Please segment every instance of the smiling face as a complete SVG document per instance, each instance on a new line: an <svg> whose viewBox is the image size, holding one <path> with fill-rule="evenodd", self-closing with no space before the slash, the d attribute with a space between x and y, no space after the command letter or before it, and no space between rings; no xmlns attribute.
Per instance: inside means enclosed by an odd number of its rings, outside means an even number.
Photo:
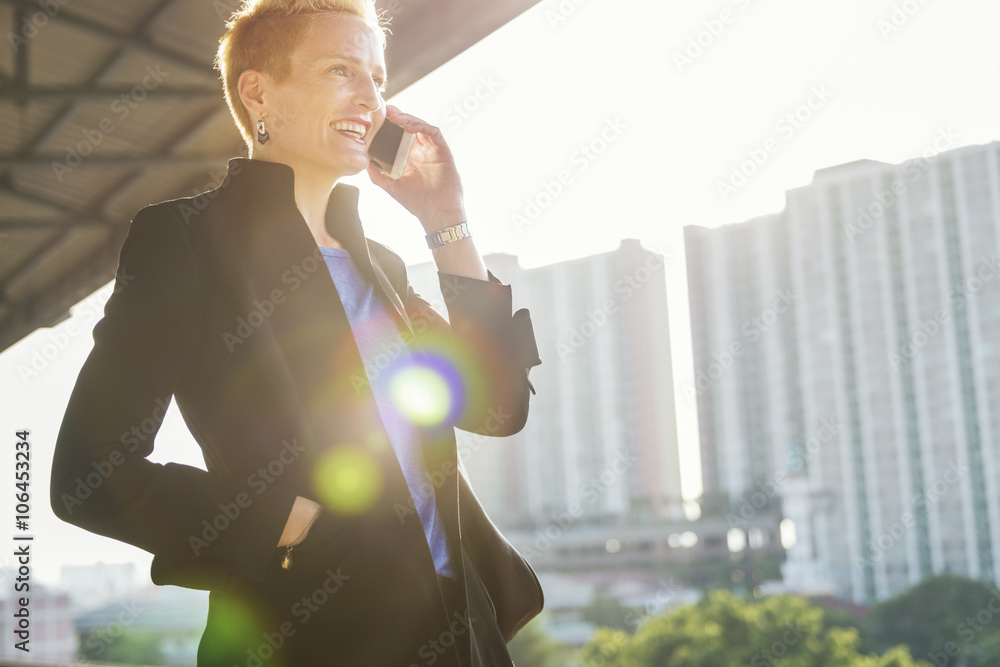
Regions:
<svg viewBox="0 0 1000 667"><path fill-rule="evenodd" d="M279 83L264 74L262 85L262 105L266 128L271 138L266 145L254 144L255 157L288 164L298 173L310 173L335 180L364 170L369 162L367 151L373 137L385 119L385 105L381 97L386 75L381 43L372 28L356 15L345 13L317 14L291 54L288 75Z"/></svg>

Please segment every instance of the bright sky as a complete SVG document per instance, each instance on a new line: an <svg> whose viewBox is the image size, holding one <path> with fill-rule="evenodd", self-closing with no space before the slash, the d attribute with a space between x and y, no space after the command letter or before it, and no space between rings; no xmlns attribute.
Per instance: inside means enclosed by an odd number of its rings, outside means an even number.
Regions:
<svg viewBox="0 0 1000 667"><path fill-rule="evenodd" d="M715 226L781 210L785 191L809 183L814 170L863 158L899 163L931 147L938 132L948 128L958 137L954 147L1000 140L1000 54L995 47L1000 3L978 0L842 0L822 3L791 0L650 1L632 0L543 0L539 5L392 100L394 104L443 128L463 175L471 227L481 251L517 253L523 266L535 266L611 250L624 238L637 238L669 255L667 272L676 383L691 382L692 368L681 229L688 224ZM63 563L136 561L145 579L150 558L146 553L58 522L48 508L48 475L52 448L72 385L92 345L91 330L111 289L107 286L76 308L74 317L53 329L39 330L0 356L0 431L11 444L14 430L32 429L35 576L53 582ZM362 206L368 234L398 250L410 264L430 260L418 223L376 188L355 178L364 187ZM202 465L200 454L174 407L158 435L154 459ZM700 492L695 407L680 395L677 402L686 497ZM758 154L768 141L772 151L757 172L724 200L717 187L751 151ZM62 334L67 342L36 377L22 379L18 370ZM12 479L13 456L0 457L2 479ZM782 120L798 110L800 120Z"/></svg>

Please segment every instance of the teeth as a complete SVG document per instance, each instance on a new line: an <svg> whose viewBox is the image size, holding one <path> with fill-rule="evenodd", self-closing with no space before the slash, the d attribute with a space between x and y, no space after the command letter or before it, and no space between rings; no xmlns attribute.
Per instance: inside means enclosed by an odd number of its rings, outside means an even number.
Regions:
<svg viewBox="0 0 1000 667"><path fill-rule="evenodd" d="M357 135L359 138L364 139L367 130L365 126L360 124L346 121L340 121L333 124L333 129L340 131L346 131Z"/></svg>

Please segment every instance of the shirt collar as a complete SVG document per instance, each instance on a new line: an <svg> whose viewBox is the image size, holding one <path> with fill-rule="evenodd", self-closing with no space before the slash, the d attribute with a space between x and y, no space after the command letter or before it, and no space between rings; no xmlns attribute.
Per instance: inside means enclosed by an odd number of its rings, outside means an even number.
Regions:
<svg viewBox="0 0 1000 667"><path fill-rule="evenodd" d="M318 246L294 200L294 171L288 164L244 158L231 158L228 163L227 178L219 188L232 197L236 208L231 210L253 229L267 228L270 233L263 234L263 238L273 239L273 225L286 221L301 228L283 235L279 243L288 243L294 245L311 243L318 255ZM330 193L325 222L328 233L347 249L356 265L372 285L378 286L397 312L400 320L410 327L404 305L382 268L374 264L358 211L359 189L339 182Z"/></svg>
<svg viewBox="0 0 1000 667"><path fill-rule="evenodd" d="M266 216L271 219L296 219L306 226L294 200L294 171L289 165L277 162L237 157L228 161L227 177L221 188L228 190L240 201L253 203L252 214ZM328 233L349 251L355 262L371 281L375 281L370 253L358 211L359 191L356 187L339 182L331 192L328 202L325 222Z"/></svg>

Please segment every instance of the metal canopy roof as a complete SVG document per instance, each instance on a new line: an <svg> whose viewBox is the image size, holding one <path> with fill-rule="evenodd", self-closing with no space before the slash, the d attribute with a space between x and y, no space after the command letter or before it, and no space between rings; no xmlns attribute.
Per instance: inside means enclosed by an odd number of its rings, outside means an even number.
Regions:
<svg viewBox="0 0 1000 667"><path fill-rule="evenodd" d="M69 308L114 278L119 253L132 215L147 204L197 193L215 186L230 157L247 154L225 104L220 81L212 63L225 20L242 3L231 0L0 0L0 34L6 35L10 48L0 50L0 352L40 327L53 326L69 316ZM534 0L380 0L377 4L392 16L386 57L390 78L390 96L424 76L538 2Z"/></svg>

